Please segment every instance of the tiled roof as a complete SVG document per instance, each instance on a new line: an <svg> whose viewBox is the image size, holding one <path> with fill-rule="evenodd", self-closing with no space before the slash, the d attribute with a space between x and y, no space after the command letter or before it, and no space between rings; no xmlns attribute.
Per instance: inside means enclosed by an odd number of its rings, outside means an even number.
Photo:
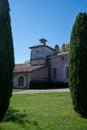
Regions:
<svg viewBox="0 0 87 130"><path fill-rule="evenodd" d="M30 47L29 48L29 49L41 47L45 47L50 49L54 51L55 51L55 49L47 45L42 44L38 44L38 45Z"/></svg>
<svg viewBox="0 0 87 130"><path fill-rule="evenodd" d="M15 73L20 72L31 72L41 68L45 66L43 65L31 66L31 64L16 64L13 72Z"/></svg>
<svg viewBox="0 0 87 130"><path fill-rule="evenodd" d="M68 50L67 52L63 52L56 55L64 55L69 54Z"/></svg>
<svg viewBox="0 0 87 130"><path fill-rule="evenodd" d="M68 50L67 52L62 52L57 54L51 55L53 56L49 56L46 58L51 58L60 56L64 55L68 55L69 54Z"/></svg>

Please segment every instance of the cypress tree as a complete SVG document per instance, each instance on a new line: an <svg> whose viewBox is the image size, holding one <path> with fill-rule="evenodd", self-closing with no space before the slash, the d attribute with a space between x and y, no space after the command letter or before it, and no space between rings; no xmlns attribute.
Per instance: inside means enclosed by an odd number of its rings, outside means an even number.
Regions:
<svg viewBox="0 0 87 130"><path fill-rule="evenodd" d="M69 83L71 94L73 106L75 111L81 115L81 116L86 117L87 117L87 14L85 13L79 13L76 18L75 22L72 29L70 40L70 51L69 56L70 60L69 67Z"/></svg>
<svg viewBox="0 0 87 130"><path fill-rule="evenodd" d="M13 42L12 38L11 23L9 11L10 11L9 6L8 0L0 0L0 123L4 117L9 105L10 97L12 96L13 82L13 76L14 60L14 55Z"/></svg>

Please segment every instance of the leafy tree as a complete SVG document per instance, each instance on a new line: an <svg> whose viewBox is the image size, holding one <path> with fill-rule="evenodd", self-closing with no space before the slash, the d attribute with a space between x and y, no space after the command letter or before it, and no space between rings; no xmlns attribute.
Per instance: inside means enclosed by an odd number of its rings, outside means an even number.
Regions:
<svg viewBox="0 0 87 130"><path fill-rule="evenodd" d="M65 51L69 51L70 49L70 43L66 43L65 46Z"/></svg>
<svg viewBox="0 0 87 130"><path fill-rule="evenodd" d="M70 50L70 43L63 43L60 49L60 52L66 52Z"/></svg>
<svg viewBox="0 0 87 130"><path fill-rule="evenodd" d="M4 117L9 105L9 101L11 96L12 96L13 80L13 76L14 60L14 55L13 42L12 37L11 26L10 22L9 5L8 0L0 0L0 123Z"/></svg>
<svg viewBox="0 0 87 130"><path fill-rule="evenodd" d="M23 63L28 64L31 62L28 60L27 60Z"/></svg>
<svg viewBox="0 0 87 130"><path fill-rule="evenodd" d="M79 13L76 18L75 22L72 29L70 41L70 51L69 56L70 60L69 67L69 83L71 94L73 105L76 112L77 112L81 115L87 117L87 14L85 13Z"/></svg>

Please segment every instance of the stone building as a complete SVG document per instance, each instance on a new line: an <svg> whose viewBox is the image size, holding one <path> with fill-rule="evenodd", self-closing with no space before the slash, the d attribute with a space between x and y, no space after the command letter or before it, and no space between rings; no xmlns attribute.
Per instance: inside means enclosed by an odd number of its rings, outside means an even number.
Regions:
<svg viewBox="0 0 87 130"><path fill-rule="evenodd" d="M68 56L68 52L65 52L59 53L59 48L57 44L55 47L56 48L49 47L51 46L46 45L47 40L45 39L40 39L40 43L38 45L30 47L29 49L31 49L30 63L24 64L16 64L14 70L14 80L13 78L14 82L14 87L17 88L29 88L29 84L31 80L45 80L63 82L67 82L68 80L67 74L68 66L69 57Z"/></svg>

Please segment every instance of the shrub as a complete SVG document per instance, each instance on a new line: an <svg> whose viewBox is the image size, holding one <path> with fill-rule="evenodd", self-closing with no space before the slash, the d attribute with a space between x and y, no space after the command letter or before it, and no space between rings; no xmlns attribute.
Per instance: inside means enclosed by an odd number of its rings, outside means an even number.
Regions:
<svg viewBox="0 0 87 130"><path fill-rule="evenodd" d="M12 94L13 84L13 75L14 61L14 57L13 44L12 35L10 23L9 7L9 5L8 0L4 0L0 1L0 123L4 117L9 105L9 101Z"/></svg>
<svg viewBox="0 0 87 130"><path fill-rule="evenodd" d="M77 17L76 18L74 25L72 29L70 41L70 50L69 57L70 61L69 66L69 83L71 94L73 105L74 108L76 112L77 112L83 116L86 116L87 118L87 14L85 13L79 13Z"/></svg>
<svg viewBox="0 0 87 130"><path fill-rule="evenodd" d="M41 81L30 81L30 83L29 88L32 89L49 89L62 88L67 88L68 87L68 83L60 82L47 81L43 81L39 80Z"/></svg>

